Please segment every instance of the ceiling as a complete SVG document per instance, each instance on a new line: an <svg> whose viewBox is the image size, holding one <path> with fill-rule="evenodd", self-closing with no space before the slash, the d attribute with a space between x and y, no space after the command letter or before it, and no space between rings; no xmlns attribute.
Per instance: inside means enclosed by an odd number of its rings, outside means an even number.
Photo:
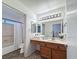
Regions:
<svg viewBox="0 0 79 59"><path fill-rule="evenodd" d="M65 0L18 0L23 4L30 10L34 13L39 14L37 13L41 13L47 11L51 9L55 9L54 8L65 4Z"/></svg>

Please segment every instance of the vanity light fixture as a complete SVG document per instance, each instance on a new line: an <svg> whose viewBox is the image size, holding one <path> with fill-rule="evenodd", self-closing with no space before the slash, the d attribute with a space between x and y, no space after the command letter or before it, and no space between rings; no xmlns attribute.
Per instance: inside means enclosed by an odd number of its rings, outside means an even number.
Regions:
<svg viewBox="0 0 79 59"><path fill-rule="evenodd" d="M60 13L57 14L55 14L47 16L40 18L42 20L46 20L55 18L60 17L63 15Z"/></svg>

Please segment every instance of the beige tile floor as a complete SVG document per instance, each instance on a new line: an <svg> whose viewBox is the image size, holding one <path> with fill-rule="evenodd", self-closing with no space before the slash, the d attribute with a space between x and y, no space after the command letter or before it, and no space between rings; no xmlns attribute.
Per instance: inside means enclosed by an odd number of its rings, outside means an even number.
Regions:
<svg viewBox="0 0 79 59"><path fill-rule="evenodd" d="M28 57L24 57L24 55L19 53L19 50L15 50L17 51L14 51L5 55L2 56L2 59L41 59L40 55L36 53L34 53Z"/></svg>

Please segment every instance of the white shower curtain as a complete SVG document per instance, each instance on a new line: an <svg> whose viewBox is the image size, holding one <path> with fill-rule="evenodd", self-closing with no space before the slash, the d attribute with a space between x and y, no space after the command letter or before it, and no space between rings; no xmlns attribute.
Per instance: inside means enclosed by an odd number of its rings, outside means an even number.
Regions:
<svg viewBox="0 0 79 59"><path fill-rule="evenodd" d="M20 23L16 23L15 26L15 43L17 48L19 48L20 45L23 41L23 31L22 24Z"/></svg>

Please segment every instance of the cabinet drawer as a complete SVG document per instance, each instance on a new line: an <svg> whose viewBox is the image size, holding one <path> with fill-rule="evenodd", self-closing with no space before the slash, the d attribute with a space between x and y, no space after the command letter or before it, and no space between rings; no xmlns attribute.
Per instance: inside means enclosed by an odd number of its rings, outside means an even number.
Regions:
<svg viewBox="0 0 79 59"><path fill-rule="evenodd" d="M55 44L47 44L47 48L48 47L59 50L66 50L66 46L65 45Z"/></svg>
<svg viewBox="0 0 79 59"><path fill-rule="evenodd" d="M57 45L55 44L49 44L51 43L47 44L47 47L57 49Z"/></svg>
<svg viewBox="0 0 79 59"><path fill-rule="evenodd" d="M40 46L46 46L46 44L42 42L40 42Z"/></svg>
<svg viewBox="0 0 79 59"><path fill-rule="evenodd" d="M39 45L41 43L38 41L33 41L35 40L31 41L33 45L34 44Z"/></svg>
<svg viewBox="0 0 79 59"><path fill-rule="evenodd" d="M66 50L66 46L64 45L57 45L57 48L61 50Z"/></svg>

